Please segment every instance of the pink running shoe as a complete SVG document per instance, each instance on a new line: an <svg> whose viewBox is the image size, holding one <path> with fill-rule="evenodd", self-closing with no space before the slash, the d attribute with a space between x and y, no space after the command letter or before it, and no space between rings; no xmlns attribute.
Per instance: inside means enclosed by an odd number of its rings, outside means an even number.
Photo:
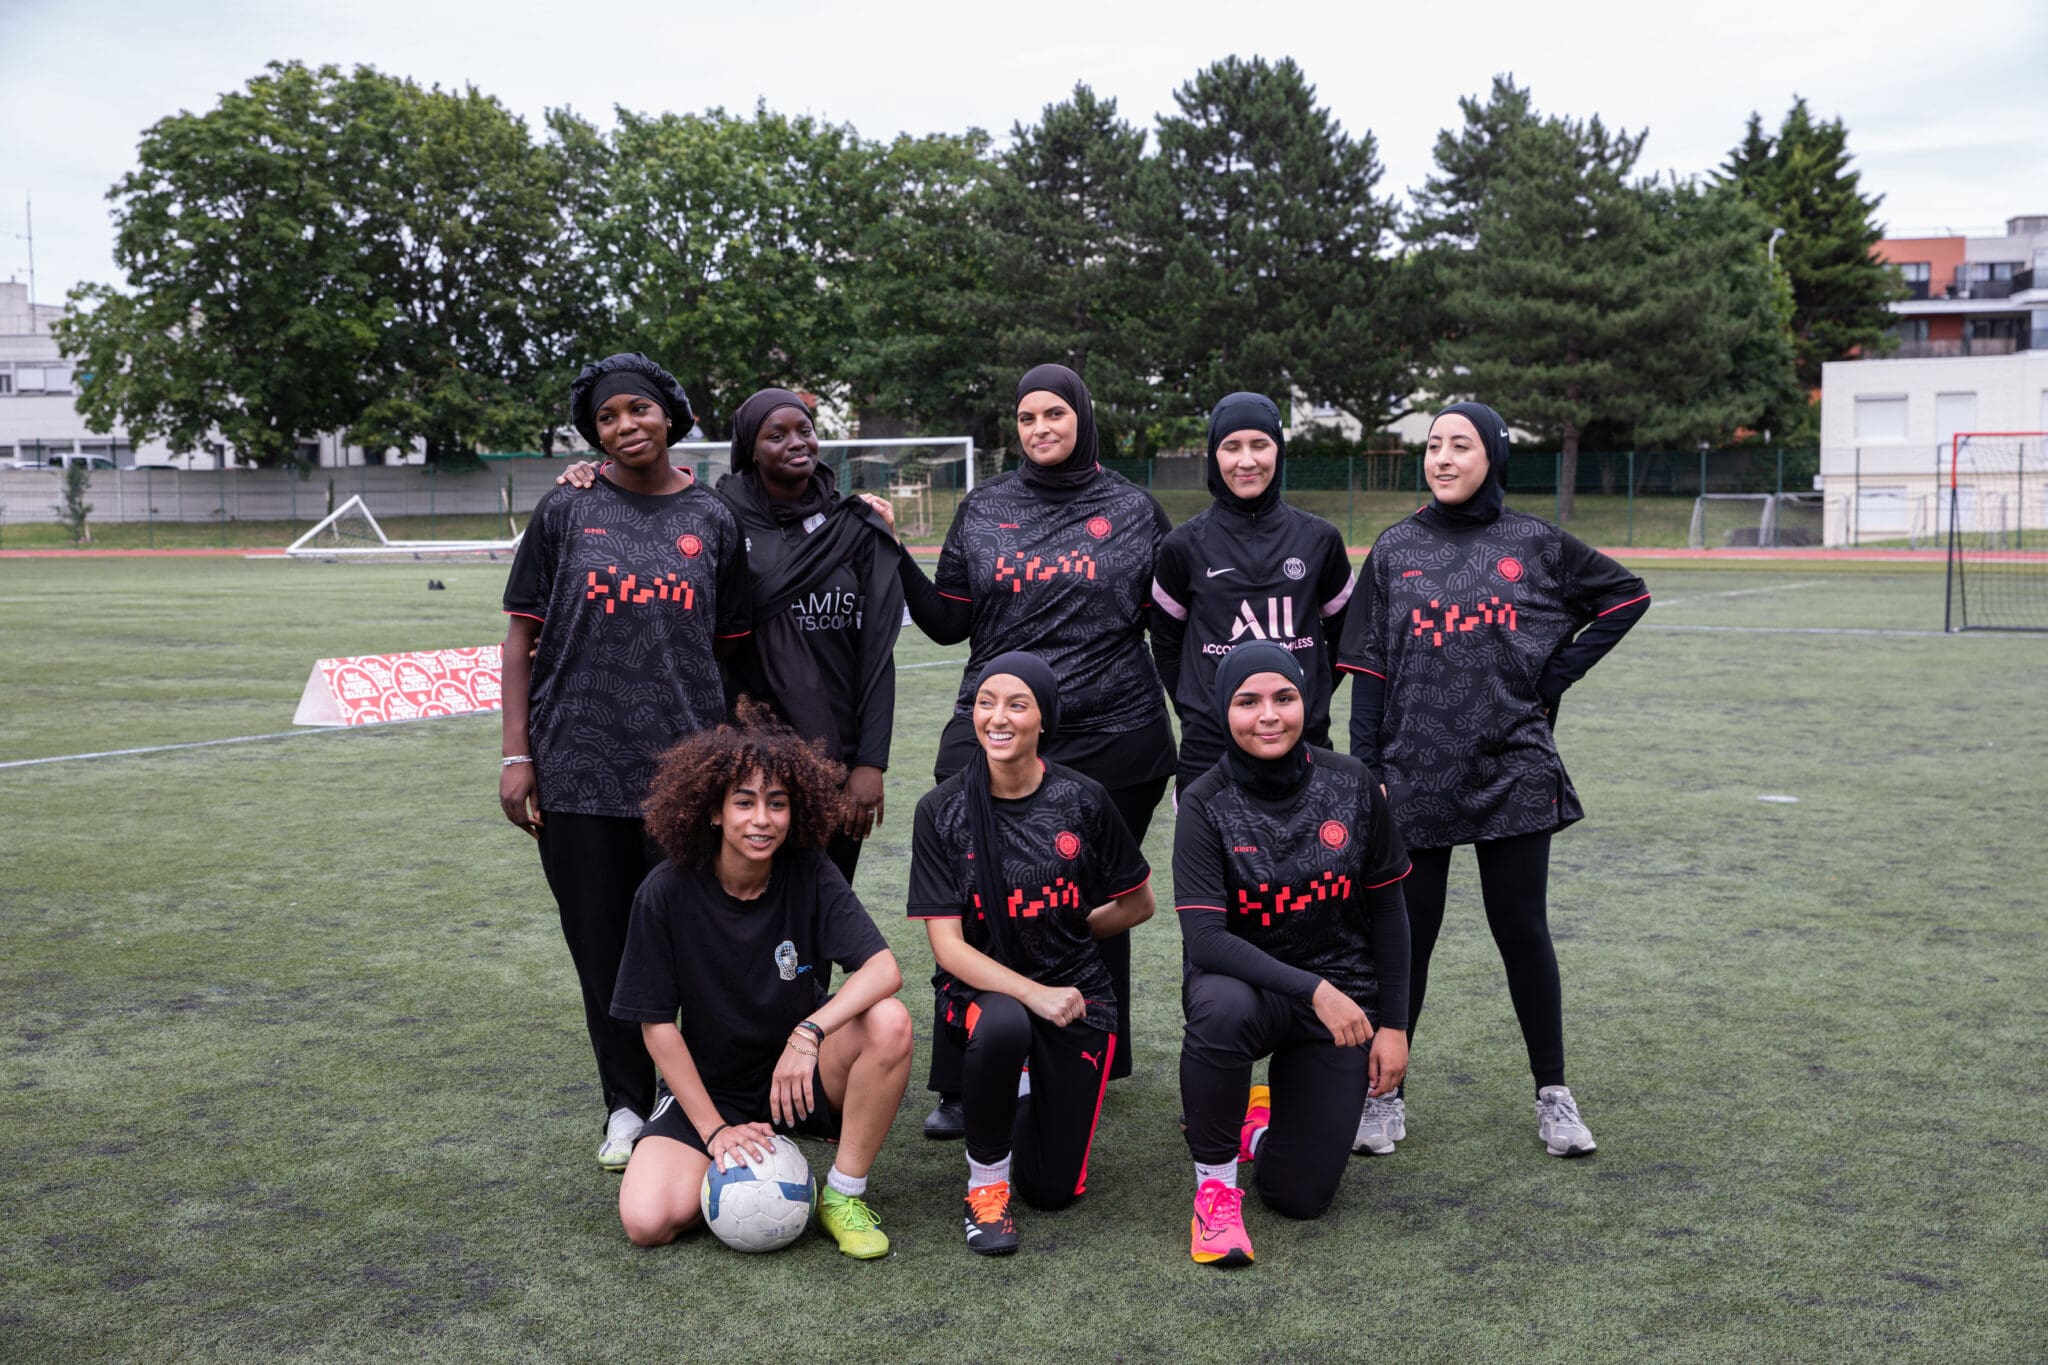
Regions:
<svg viewBox="0 0 2048 1365"><path fill-rule="evenodd" d="M1252 1246L1242 1221L1243 1191L1210 1179L1201 1185L1195 1198L1191 1223L1191 1257L1196 1263L1226 1267L1251 1264L1254 1259Z"/></svg>

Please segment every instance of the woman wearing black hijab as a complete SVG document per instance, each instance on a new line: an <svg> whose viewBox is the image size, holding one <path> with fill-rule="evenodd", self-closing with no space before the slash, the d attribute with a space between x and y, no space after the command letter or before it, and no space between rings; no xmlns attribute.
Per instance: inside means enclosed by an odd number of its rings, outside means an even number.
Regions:
<svg viewBox="0 0 2048 1365"><path fill-rule="evenodd" d="M1175 832L1173 887L1187 963L1181 1081L1187 1141L1197 1169L1190 1255L1199 1264L1238 1265L1254 1259L1241 1215L1238 1162L1256 1160L1257 1188L1265 1205L1290 1218L1317 1218L1335 1198L1363 1100L1394 1090L1407 1066L1408 929L1400 884L1409 862L1384 800L1364 763L1304 743L1307 681L1294 652L1269 641L1232 650L1218 668L1212 702L1227 738L1223 759L1182 792ZM1269 1086L1248 1089L1254 1062L1269 1055Z"/></svg>
<svg viewBox="0 0 2048 1365"><path fill-rule="evenodd" d="M1461 843L1474 846L1488 923L1502 958L1537 1089L1538 1136L1553 1156L1580 1156L1596 1148L1565 1079L1560 978L1547 922L1546 893L1551 835L1584 815L1552 737L1559 700L1649 608L1643 580L1550 523L1503 506L1509 439L1505 422L1487 405L1468 401L1445 408L1431 424L1424 464L1434 500L1380 535L1365 566L1339 650L1339 667L1354 674L1351 748L1385 786L1415 863L1406 898L1415 941L1408 1021L1411 1037L1423 1005L1429 961L1442 923L1450 850ZM1399 1095L1367 1103L1357 1137L1358 1150L1386 1153L1406 1134L1404 1098Z"/></svg>
<svg viewBox="0 0 2048 1365"><path fill-rule="evenodd" d="M503 650L501 806L508 820L534 836L577 972L608 1117L597 1160L608 1170L623 1170L655 1096L655 1070L636 1024L614 1020L608 1012L637 889L664 854L642 827L641 804L663 750L724 718L725 698L718 657L749 631L750 609L740 531L728 505L669 462L667 448L693 421L688 399L674 377L640 354L619 354L585 367L571 387L571 412L578 431L610 460L589 492L553 489L538 502L514 559L502 601L509 627Z"/></svg>
<svg viewBox="0 0 2048 1365"><path fill-rule="evenodd" d="M819 742L846 767L847 826L833 835L826 853L851 885L864 840L883 819L883 778L890 756L895 698L894 646L901 626L903 597L896 566L901 553L886 522L863 500L840 495L832 466L821 463L811 408L799 394L771 387L749 397L734 413L730 473L720 479L716 492L733 508L742 532L750 576L755 632L730 661L733 689L767 702L801 737ZM579 463L562 479L587 488L595 467Z"/></svg>
<svg viewBox="0 0 2048 1365"><path fill-rule="evenodd" d="M1171 525L1153 496L1100 466L1092 399L1080 377L1062 365L1032 368L1016 385L1016 423L1025 460L1018 470L983 482L962 500L945 540L933 582L906 554L900 571L912 620L937 644L971 643L953 718L943 733L934 772L940 781L959 771L975 751L973 704L976 683L991 658L1011 650L1041 657L1060 681L1063 725L1047 756L1100 781L1135 841L1142 843L1176 759L1160 681L1145 641L1157 552ZM935 1040L930 1086L942 1098L925 1125L929 1137L960 1136L958 1058L941 1031ZM1101 944L1118 1000L1117 1078L1130 1073L1129 941L1119 934Z"/></svg>
<svg viewBox="0 0 2048 1365"><path fill-rule="evenodd" d="M1306 677L1306 742L1327 747L1335 649L1354 578L1342 537L1331 523L1283 502L1285 440L1278 407L1263 395L1239 392L1221 399L1209 417L1206 477L1213 504L1170 532L1160 550L1152 590L1155 607L1151 645L1159 671L1181 722L1176 789L1182 791L1223 755L1225 738L1212 701L1219 660L1240 644L1269 639L1296 653Z"/></svg>
<svg viewBox="0 0 2048 1365"><path fill-rule="evenodd" d="M1012 1188L1036 1209L1059 1209L1086 1191L1088 1157L1115 1051L1116 1002L1099 944L1152 916L1150 869L1102 786L1079 772L1040 758L1041 743L1061 734L1065 708L1051 668L1034 655L1013 651L986 663L972 693L971 723L977 746L961 770L920 799L915 815L907 913L924 921L939 972L943 1028L963 1053L963 1103L969 1168L964 1230L971 1251L1005 1255L1018 1245L1010 1199ZM1028 1064L1029 1096L1020 1099L1020 1074Z"/></svg>

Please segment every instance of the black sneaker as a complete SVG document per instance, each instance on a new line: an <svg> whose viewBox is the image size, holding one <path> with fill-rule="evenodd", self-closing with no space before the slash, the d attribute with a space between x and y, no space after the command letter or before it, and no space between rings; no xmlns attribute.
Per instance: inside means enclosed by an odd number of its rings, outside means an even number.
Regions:
<svg viewBox="0 0 2048 1365"><path fill-rule="evenodd" d="M965 1234L969 1250L981 1255L1004 1255L1015 1251L1020 1240L1010 1211L1010 1189L1007 1180L971 1188L965 1198Z"/></svg>
<svg viewBox="0 0 2048 1365"><path fill-rule="evenodd" d="M955 1140L963 1138L965 1134L964 1107L960 1096L942 1096L924 1121L923 1130L925 1138L943 1140Z"/></svg>

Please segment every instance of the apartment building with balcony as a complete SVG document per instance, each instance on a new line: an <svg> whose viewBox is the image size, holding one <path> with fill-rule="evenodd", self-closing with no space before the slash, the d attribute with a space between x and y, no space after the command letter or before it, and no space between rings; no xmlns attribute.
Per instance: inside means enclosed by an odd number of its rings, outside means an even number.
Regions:
<svg viewBox="0 0 2048 1365"><path fill-rule="evenodd" d="M1896 542L1930 543L1946 530L1951 505L1945 492L1957 434L1975 432L2048 433L2048 214L2008 219L2004 236L1886 239L1874 253L1899 269L1912 295L1893 304L1899 345L1887 355L1823 365L1819 490L1824 494L1826 544L1835 545ZM2040 437L1999 439L2015 450L1993 452L1990 441L1981 442L1983 458L2044 459L2048 442ZM2022 519L2026 529L2048 525L2048 503L2029 498L2023 507L1997 502L1998 514ZM1993 516L1994 502L1959 498L1957 518Z"/></svg>

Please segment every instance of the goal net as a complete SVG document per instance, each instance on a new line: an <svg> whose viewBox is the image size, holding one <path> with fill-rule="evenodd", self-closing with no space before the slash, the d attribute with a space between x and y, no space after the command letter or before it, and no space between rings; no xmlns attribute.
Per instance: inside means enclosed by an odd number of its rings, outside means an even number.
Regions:
<svg viewBox="0 0 2048 1365"><path fill-rule="evenodd" d="M455 560L473 558L496 559L515 550L520 536L487 540L426 540L389 538L359 495L349 498L285 549L286 555L293 558L326 559Z"/></svg>
<svg viewBox="0 0 2048 1365"><path fill-rule="evenodd" d="M1946 625L1948 629L2048 630L2048 433L2034 432L1959 433L1953 437L1948 486L1941 491L1938 508L1948 544Z"/></svg>
<svg viewBox="0 0 2048 1365"><path fill-rule="evenodd" d="M1696 549L1753 547L1770 548L1816 546L1822 543L1823 501L1819 494L1760 493L1756 494L1702 494L1695 500L1689 534L1689 546Z"/></svg>

